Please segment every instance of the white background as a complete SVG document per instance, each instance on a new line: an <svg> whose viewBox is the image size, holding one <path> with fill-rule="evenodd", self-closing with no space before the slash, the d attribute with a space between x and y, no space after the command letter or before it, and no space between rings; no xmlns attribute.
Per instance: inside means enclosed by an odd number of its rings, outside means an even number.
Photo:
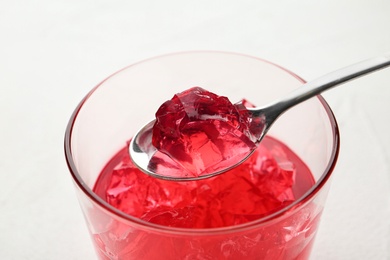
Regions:
<svg viewBox="0 0 390 260"><path fill-rule="evenodd" d="M301 0L261 1L218 1L208 0L186 1L140 1L122 0L112 1L58 0L12 1L0 0L0 247L0 259L94 259L94 253L65 162L63 152L63 138L66 125L73 110L84 95L105 77L122 68L139 60L171 52L190 50L218 50L238 52L261 57L274 62L309 80L340 67L390 51L390 0L337 0L323 1ZM390 68L324 93L338 120L341 133L341 152L311 259L390 259Z"/></svg>

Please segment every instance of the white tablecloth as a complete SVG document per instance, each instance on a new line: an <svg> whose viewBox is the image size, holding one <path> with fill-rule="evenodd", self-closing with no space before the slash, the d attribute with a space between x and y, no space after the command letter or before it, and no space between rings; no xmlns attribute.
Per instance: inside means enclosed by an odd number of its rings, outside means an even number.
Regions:
<svg viewBox="0 0 390 260"><path fill-rule="evenodd" d="M0 259L93 259L95 256L63 156L63 137L67 122L75 106L88 91L107 76L123 67L139 60L166 53L187 50L218 50L238 52L265 58L293 71L305 79L309 80L335 69L366 58L390 51L390 1L337 0L323 1L299 0L265 1L210 1L206 0L194 1L91 1L47 0L25 1L16 0L0 2L0 255ZM313 259L390 259L390 68L350 83L324 94L339 122L342 145L330 192L313 253Z"/></svg>

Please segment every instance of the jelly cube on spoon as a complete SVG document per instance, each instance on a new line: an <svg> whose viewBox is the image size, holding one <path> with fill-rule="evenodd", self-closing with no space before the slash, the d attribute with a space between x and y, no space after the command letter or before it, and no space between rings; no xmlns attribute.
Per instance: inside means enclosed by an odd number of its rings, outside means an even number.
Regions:
<svg viewBox="0 0 390 260"><path fill-rule="evenodd" d="M226 165L233 165L242 159L244 155L249 154L256 146L255 142L256 138L252 136L249 130L250 124L249 114L242 104L233 104L225 97L214 94L199 87L194 87L181 93L175 94L173 98L162 104L156 113L156 121L153 128L152 144L157 148L156 158L152 158L151 162L164 162L168 165L176 164L183 168L181 171L189 175L196 177L210 172L214 172L221 168L226 168Z"/></svg>

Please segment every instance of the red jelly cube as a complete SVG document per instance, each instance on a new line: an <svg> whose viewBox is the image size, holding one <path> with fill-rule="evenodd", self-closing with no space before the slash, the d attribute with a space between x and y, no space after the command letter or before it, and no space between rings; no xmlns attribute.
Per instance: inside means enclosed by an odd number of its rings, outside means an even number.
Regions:
<svg viewBox="0 0 390 260"><path fill-rule="evenodd" d="M176 95L170 100L161 105L156 114L156 122L153 129L153 136L152 143L158 149L159 153L163 153L177 164L184 168L181 172L185 172L186 175L199 176L206 173L216 171L221 167L235 164L256 147L254 142L255 138L251 135L249 130L250 122L249 114L242 104L233 105L226 97L216 95L199 87L194 87ZM168 163L166 160L158 160Z"/></svg>

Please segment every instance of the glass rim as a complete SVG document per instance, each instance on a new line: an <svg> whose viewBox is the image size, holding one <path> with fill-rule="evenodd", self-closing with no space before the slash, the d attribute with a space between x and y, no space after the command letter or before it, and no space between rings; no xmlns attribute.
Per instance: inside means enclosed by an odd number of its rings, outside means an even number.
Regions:
<svg viewBox="0 0 390 260"><path fill-rule="evenodd" d="M112 74L98 84L87 93L74 110L68 122L65 133L64 146L65 157L68 168L77 187L96 205L106 212L134 226L142 227L151 231L191 235L213 235L223 233L231 233L244 231L256 227L260 227L265 224L278 219L278 218L308 202L319 192L329 179L336 165L340 147L340 138L338 125L332 110L326 101L321 95L317 95L318 100L325 110L332 128L333 145L328 163L317 182L303 195L292 203L273 213L258 219L245 223L231 226L212 228L186 228L172 227L151 223L125 213L114 207L96 194L85 183L79 173L73 159L71 145L72 133L73 127L79 112L92 94L106 81L117 74L127 69L142 63L168 56L201 53L217 53L229 55L235 55L250 58L273 65L291 75L303 83L307 82L294 73L278 65L263 59L249 55L231 52L217 51L188 51L184 52L178 52L161 55L139 61L123 68Z"/></svg>

